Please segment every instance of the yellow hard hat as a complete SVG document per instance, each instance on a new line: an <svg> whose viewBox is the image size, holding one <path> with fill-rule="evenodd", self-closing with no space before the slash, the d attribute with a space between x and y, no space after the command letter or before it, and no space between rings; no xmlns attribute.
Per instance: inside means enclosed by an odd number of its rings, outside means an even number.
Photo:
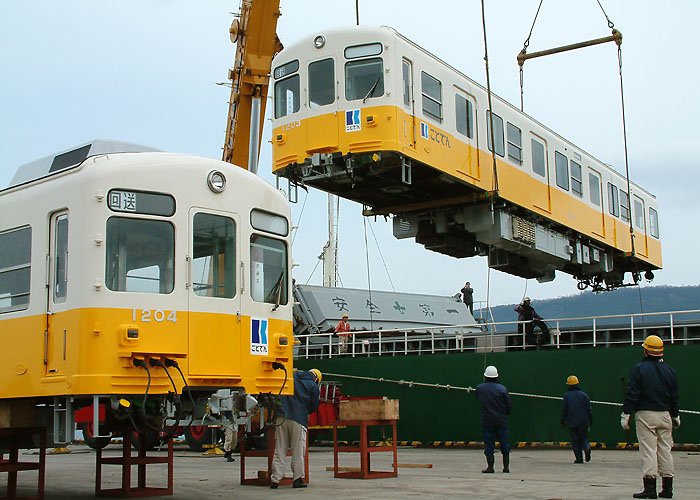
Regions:
<svg viewBox="0 0 700 500"><path fill-rule="evenodd" d="M320 383L322 379L322 374L320 371L320 370L313 368L315 369L310 369L309 372L313 373L316 378L317 382Z"/></svg>
<svg viewBox="0 0 700 500"><path fill-rule="evenodd" d="M566 382L568 386L569 385L574 385L579 384L579 381L577 377L578 376L572 375L568 377Z"/></svg>
<svg viewBox="0 0 700 500"><path fill-rule="evenodd" d="M346 313L342 315L343 318L347 318L349 317L347 313Z"/></svg>
<svg viewBox="0 0 700 500"><path fill-rule="evenodd" d="M643 347L651 356L663 356L663 342L661 338L655 335L648 335L643 343Z"/></svg>

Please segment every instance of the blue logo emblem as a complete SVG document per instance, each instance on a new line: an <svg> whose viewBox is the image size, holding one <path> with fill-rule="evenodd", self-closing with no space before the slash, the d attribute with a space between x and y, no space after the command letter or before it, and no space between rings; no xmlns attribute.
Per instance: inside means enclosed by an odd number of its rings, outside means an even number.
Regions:
<svg viewBox="0 0 700 500"><path fill-rule="evenodd" d="M421 137L428 139L429 137L429 128L427 124L423 122L422 121L420 125L421 127Z"/></svg>
<svg viewBox="0 0 700 500"><path fill-rule="evenodd" d="M268 352L268 321L265 319L251 318L251 354L258 355L266 355Z"/></svg>
<svg viewBox="0 0 700 500"><path fill-rule="evenodd" d="M353 110L346 110L345 115L346 113L346 132L357 131L361 130L360 109Z"/></svg>

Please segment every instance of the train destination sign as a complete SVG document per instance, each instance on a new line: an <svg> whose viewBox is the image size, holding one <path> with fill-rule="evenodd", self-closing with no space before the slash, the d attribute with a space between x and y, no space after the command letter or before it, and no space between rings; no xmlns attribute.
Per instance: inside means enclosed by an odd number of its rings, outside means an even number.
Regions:
<svg viewBox="0 0 700 500"><path fill-rule="evenodd" d="M108 192L108 206L112 211L143 214L149 215L172 216L175 212L175 201L173 197L166 194L137 191L130 191L113 189Z"/></svg>

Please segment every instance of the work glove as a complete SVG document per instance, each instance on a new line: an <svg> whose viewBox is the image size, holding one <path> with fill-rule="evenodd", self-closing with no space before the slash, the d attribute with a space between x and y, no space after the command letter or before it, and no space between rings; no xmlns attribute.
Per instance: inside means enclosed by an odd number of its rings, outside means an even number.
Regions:
<svg viewBox="0 0 700 500"><path fill-rule="evenodd" d="M681 423L680 415L676 417L672 417L672 426L673 430L674 430L680 427Z"/></svg>
<svg viewBox="0 0 700 500"><path fill-rule="evenodd" d="M629 427L630 414L622 413L621 412L620 419L620 424L623 430L629 430L630 426Z"/></svg>

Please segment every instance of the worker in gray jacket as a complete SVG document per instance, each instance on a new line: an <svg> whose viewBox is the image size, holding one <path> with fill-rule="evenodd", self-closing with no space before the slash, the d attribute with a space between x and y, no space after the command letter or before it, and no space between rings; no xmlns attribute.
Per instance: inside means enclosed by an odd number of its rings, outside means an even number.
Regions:
<svg viewBox="0 0 700 500"><path fill-rule="evenodd" d="M495 440L498 439L503 460L503 473L509 473L509 454L510 448L507 424L507 416L511 411L512 406L510 396L506 387L498 382L498 369L494 366L488 366L484 373L484 382L478 385L475 393L481 404L480 423L482 427L485 446L484 452L487 462L487 468L481 471L485 473L494 473L494 466Z"/></svg>

